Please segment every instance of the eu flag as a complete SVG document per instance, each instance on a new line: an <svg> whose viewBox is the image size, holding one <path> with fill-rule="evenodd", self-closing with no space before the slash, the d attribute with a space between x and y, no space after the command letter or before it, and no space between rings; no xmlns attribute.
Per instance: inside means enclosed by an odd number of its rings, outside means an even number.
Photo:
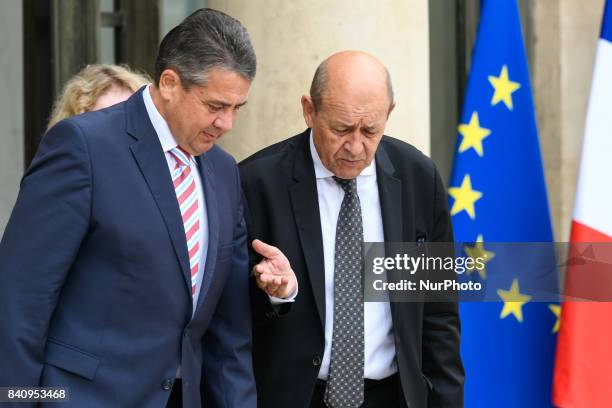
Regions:
<svg viewBox="0 0 612 408"><path fill-rule="evenodd" d="M513 259L505 259L487 248L487 242L552 242L553 239L526 57L516 0L484 0L482 4L478 31L462 114L449 190L449 203L457 242L475 242L464 249L468 255L487 255L486 269L472 272L485 283L496 277L497 302L462 303L460 308L462 323L462 351L466 372L465 407L550 407L553 365L559 307L557 303L536 301L524 280L513 273ZM554 270L554 251L545 255Z"/></svg>

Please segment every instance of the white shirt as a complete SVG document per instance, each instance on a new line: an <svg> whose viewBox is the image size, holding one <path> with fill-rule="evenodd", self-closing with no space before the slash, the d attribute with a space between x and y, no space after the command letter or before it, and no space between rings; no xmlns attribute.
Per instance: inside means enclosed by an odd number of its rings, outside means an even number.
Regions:
<svg viewBox="0 0 612 408"><path fill-rule="evenodd" d="M205 264L207 256L208 244L209 239L206 203L203 193L202 183L197 163L192 156L190 162L191 171L194 176L196 187L198 202L200 229L200 242L202 250L201 255L198 272L196 278L196 289L193 298L193 305L192 314L195 312L200 292ZM159 139L167 161L169 172L171 175L175 166L175 160L169 152L178 145L166 122L157 109L152 99L149 88L151 84L144 89L142 94L148 115Z"/></svg>
<svg viewBox="0 0 612 408"><path fill-rule="evenodd" d="M310 148L315 170L323 242L325 277L325 348L318 378L326 380L328 375L331 353L334 307L334 265L336 228L340 209L344 196L344 191L333 178L333 173L323 165L314 145L311 132L310 139ZM388 302L364 302L364 332L365 336L364 365L364 378L373 379L383 379L397 372L390 306ZM357 178L357 192L359 197L362 215L364 242L384 242L384 235L375 162L375 160L363 170Z"/></svg>

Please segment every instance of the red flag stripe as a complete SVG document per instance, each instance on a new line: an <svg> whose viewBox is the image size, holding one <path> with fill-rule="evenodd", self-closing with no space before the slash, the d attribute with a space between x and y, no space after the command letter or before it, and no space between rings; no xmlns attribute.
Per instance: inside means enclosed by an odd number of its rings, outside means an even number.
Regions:
<svg viewBox="0 0 612 408"><path fill-rule="evenodd" d="M612 302L603 302L584 301L580 302L562 302L561 323L558 338L554 378L553 401L560 408L608 408L612 402L612 377L610 373L610 364L612 364L612 326L610 322L612 314ZM571 242L612 242L612 237L574 220L572 224ZM568 267L568 276L565 289L566 293L572 290L571 286L580 283L575 281L576 276Z"/></svg>

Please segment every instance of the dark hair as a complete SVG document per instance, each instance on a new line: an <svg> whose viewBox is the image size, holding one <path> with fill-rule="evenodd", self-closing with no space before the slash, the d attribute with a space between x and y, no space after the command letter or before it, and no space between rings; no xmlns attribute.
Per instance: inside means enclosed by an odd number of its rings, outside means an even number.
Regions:
<svg viewBox="0 0 612 408"><path fill-rule="evenodd" d="M250 81L255 77L256 69L256 56L246 28L236 19L220 11L205 8L197 10L169 32L163 39L160 45L155 65L155 81L158 86L162 71L172 69L178 74L184 87L187 88L193 84L202 85L206 83L206 74L210 69L217 68L235 72Z"/></svg>

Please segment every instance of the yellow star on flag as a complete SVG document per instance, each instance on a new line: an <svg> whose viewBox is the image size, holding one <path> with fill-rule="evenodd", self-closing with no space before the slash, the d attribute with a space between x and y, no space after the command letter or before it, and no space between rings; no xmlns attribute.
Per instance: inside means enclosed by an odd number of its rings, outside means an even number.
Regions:
<svg viewBox="0 0 612 408"><path fill-rule="evenodd" d="M470 148L474 149L478 156L483 157L483 147L482 140L491 134L491 130L480 127L478 112L474 111L471 116L470 120L468 124L460 124L458 127L458 132L463 136L459 149L459 153L463 153Z"/></svg>
<svg viewBox="0 0 612 408"><path fill-rule="evenodd" d="M531 296L520 293L518 280L516 277L512 283L511 287L509 291L498 289L497 292L500 297L505 303L500 315L500 320L511 314L514 315L519 322L523 322L522 306L531 300Z"/></svg>
<svg viewBox="0 0 612 408"><path fill-rule="evenodd" d="M552 330L553 333L557 333L559 331L560 325L560 319L561 305L551 304L550 303L549 308L551 311L556 317L556 321L554 326Z"/></svg>
<svg viewBox="0 0 612 408"><path fill-rule="evenodd" d="M451 215L455 215L464 210L467 212L471 219L475 219L475 210L474 206L475 202L483 196L483 193L472 189L470 174L466 174L463 179L460 187L451 187L447 190L452 198L453 196L454 202L451 211Z"/></svg>
<svg viewBox="0 0 612 408"><path fill-rule="evenodd" d="M494 89L494 94L491 101L491 105L494 106L502 100L509 110L513 110L512 93L519 89L521 87L520 83L511 81L509 78L507 65L503 65L499 77L491 75L487 77Z"/></svg>
<svg viewBox="0 0 612 408"><path fill-rule="evenodd" d="M495 253L484 248L484 243L483 236L479 234L476 241L474 246L465 246L464 248L466 253L470 258L474 259L480 258L483 265L483 268L478 268L475 264L475 267L470 269L469 267L467 270L469 276L476 269L481 279L486 279L486 264L495 257Z"/></svg>

